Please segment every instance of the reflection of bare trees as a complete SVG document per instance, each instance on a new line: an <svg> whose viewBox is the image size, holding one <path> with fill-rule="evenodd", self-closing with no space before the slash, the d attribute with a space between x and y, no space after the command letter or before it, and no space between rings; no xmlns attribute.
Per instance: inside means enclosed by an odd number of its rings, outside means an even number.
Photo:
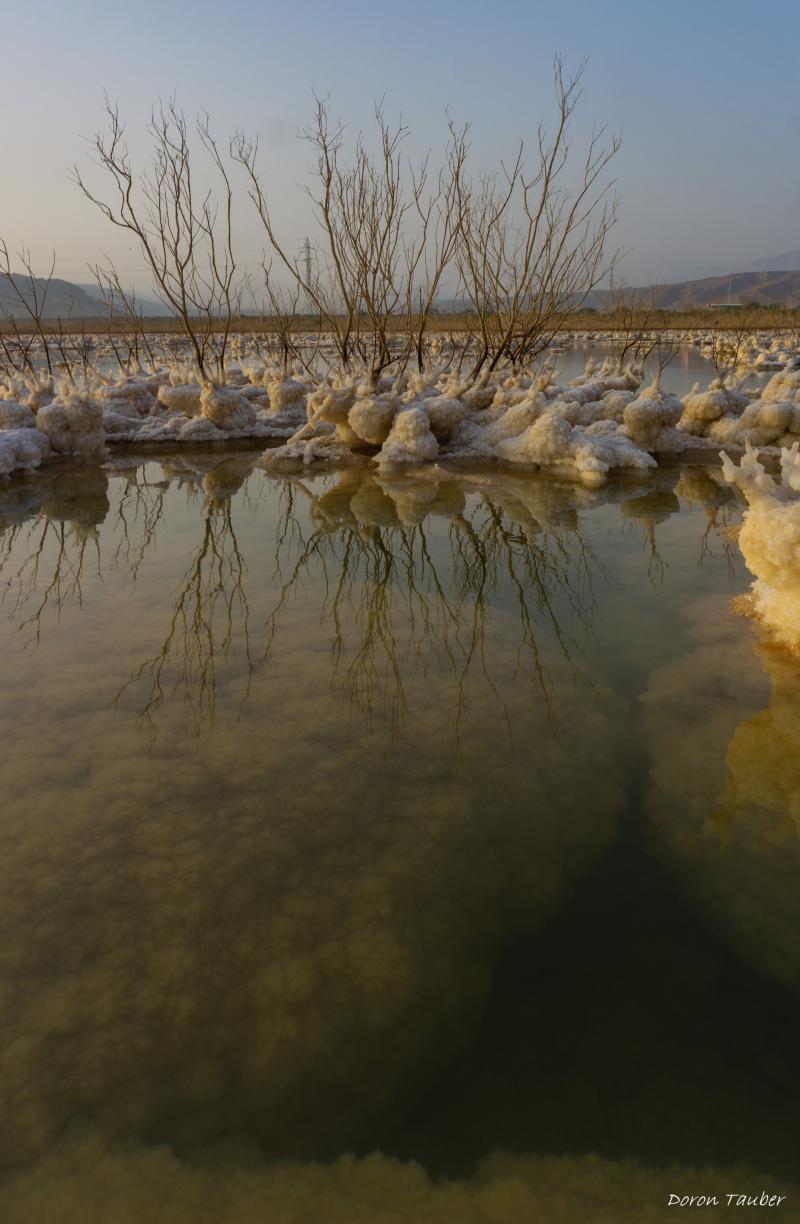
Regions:
<svg viewBox="0 0 800 1224"><path fill-rule="evenodd" d="M21 493L29 498L23 505L29 516L16 521L13 514L5 527L0 519L0 600L7 607L9 617L26 636L25 649L35 649L41 638L43 618L49 611L59 620L63 606L73 602L81 606L83 598L82 582L88 560L93 557L100 569L100 556L97 529L108 511L108 478L100 469L92 468L65 472L21 485Z"/></svg>
<svg viewBox="0 0 800 1224"><path fill-rule="evenodd" d="M246 690L254 671L250 646L249 624L250 612L245 587L246 566L238 544L229 502L218 509L207 505L201 542L193 554L178 586L166 636L159 650L135 669L115 697L115 707L130 692L142 686L145 703L137 708L137 724L152 726L168 692L182 692L188 722L198 730L214 720L218 677L221 666L229 664L241 641L241 650L247 666Z"/></svg>
<svg viewBox="0 0 800 1224"><path fill-rule="evenodd" d="M106 519L103 563L134 585L154 552L173 507L189 505L191 531L200 528L167 609L161 644L133 669L113 701L117 708L134 708L139 723L156 730L159 712L176 694L183 701L188 725L197 733L214 723L220 684L233 679L240 711L257 673L274 668L281 644L310 633L329 647L329 682L350 713L369 729L383 722L397 734L415 713L413 694L437 685L440 717L452 722L456 749L468 709L493 707L512 735L509 699L515 684L555 716L556 669L585 684L590 673L582 653L595 632L595 584L605 573L582 532L580 512L608 499L621 501L624 519L644 527L651 579L661 581L664 564L656 543L656 526L679 510L679 496L702 504L719 534L734 503L730 492L701 467L659 476L657 487L633 497L607 490L596 492L522 474L434 469L386 476L363 467L309 480L260 475L248 489L253 456L241 452L227 458L188 456L161 462L161 480L142 462L115 473L116 496L109 516L108 475L100 469L68 471L17 485L19 505L0 520L0 581L10 615L39 642L44 613L83 599L82 581L89 557L102 565L97 526ZM250 576L238 530L240 519L261 517L264 506L270 516L269 559ZM266 610L257 617L264 640L254 641L252 581ZM307 629L309 611L319 629Z"/></svg>
<svg viewBox="0 0 800 1224"><path fill-rule="evenodd" d="M649 551L648 576L654 584L662 584L667 565L659 549L655 530L657 525L679 512L680 507L678 499L674 493L664 490L653 490L643 495L631 498L624 502L621 508L624 517L639 524L642 528L645 547Z"/></svg>
<svg viewBox="0 0 800 1224"><path fill-rule="evenodd" d="M164 513L164 494L169 482L154 484L145 480L141 468L135 467L125 474L125 486L115 509L115 524L117 539L113 555L114 566L128 566L134 584L144 559L154 546L157 532Z"/></svg>
<svg viewBox="0 0 800 1224"><path fill-rule="evenodd" d="M714 556L714 543L719 545L726 560L729 571L733 571L736 554L735 542L736 528L743 502L741 493L735 487L725 483L720 472L715 469L694 466L684 469L674 491L690 503L700 504L705 512L707 522L699 543L699 564Z"/></svg>
<svg viewBox="0 0 800 1224"><path fill-rule="evenodd" d="M231 497L240 490L252 468L252 457L236 455L227 459L173 461L161 465L166 480L146 483L137 468L131 473L117 509L120 538L114 560L127 562L134 582L145 555L155 546L155 538L165 513L164 494L172 483L184 492L189 503L199 505L203 531L175 592L166 635L158 651L135 667L114 698L115 708L135 693L137 725L155 728L155 718L169 693L182 692L187 722L197 732L214 721L221 669L228 675L238 658L245 660L245 701L254 669L250 644L250 612L245 586L246 566L232 518ZM129 512L138 531L134 534L130 531Z"/></svg>
<svg viewBox="0 0 800 1224"><path fill-rule="evenodd" d="M40 643L42 618L48 608L53 608L57 618L64 603L75 600L82 604L81 582L87 548L92 536L81 534L63 523L44 518L36 520L35 525L16 526L7 532L0 547L0 576L11 558L11 548L21 533L25 532L29 550L20 567L7 575L2 597L4 601L9 596L9 615L12 620L20 617L18 627L20 633L31 632L24 647L35 648ZM42 585L41 578L46 564L48 577Z"/></svg>
<svg viewBox="0 0 800 1224"><path fill-rule="evenodd" d="M472 685L478 679L486 686L511 733L511 722L503 692L508 681L524 677L538 699L552 705L553 683L538 639L545 626L553 632L561 655L576 675L577 640L568 626L576 619L591 630L593 556L577 528L569 533L542 529L531 510L519 505L521 521L515 521L501 506L502 482L498 477L496 497L491 487L466 477L378 479L361 471L346 471L320 496L300 480L285 482L283 519L276 540L277 599L268 619L264 663L271 658L288 605L302 593L319 591L319 619L331 631L331 684L370 728L379 716L398 732L409 713L407 680L444 672L453 688L453 706L441 715L453 721L456 746ZM449 521L445 547L430 523L437 516ZM311 527L304 530L297 511L299 497L307 503Z"/></svg>
<svg viewBox="0 0 800 1224"><path fill-rule="evenodd" d="M680 498L693 508L699 505L704 511L706 522L699 538L699 565L716 557L715 546L719 546L729 571L733 575L737 555L735 544L738 520L742 506L742 498L735 488L725 484L719 468L691 464L681 469L666 469L658 473L658 486L644 494L627 499L621 506L623 518L641 527L645 549L649 553L648 576L654 585L662 584L668 564L659 546L656 528L680 511Z"/></svg>

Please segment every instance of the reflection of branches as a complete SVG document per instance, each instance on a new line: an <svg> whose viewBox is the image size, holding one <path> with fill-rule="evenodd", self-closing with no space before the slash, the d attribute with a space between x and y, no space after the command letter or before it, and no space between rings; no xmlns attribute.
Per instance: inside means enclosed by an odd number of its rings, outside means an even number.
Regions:
<svg viewBox="0 0 800 1224"><path fill-rule="evenodd" d="M149 484L142 479L139 470L135 469L129 474L126 486L116 508L116 521L119 531L119 539L113 557L115 565L127 565L134 584L147 553L154 547L156 534L164 512L164 486ZM134 542L131 531L133 523L140 528L138 539Z"/></svg>
<svg viewBox="0 0 800 1224"><path fill-rule="evenodd" d="M652 491L642 496L628 499L621 507L623 515L641 525L645 544L649 551L648 575L653 585L658 586L662 584L668 563L664 559L658 547L655 527L680 511L680 504L675 493L664 489Z"/></svg>
<svg viewBox="0 0 800 1224"><path fill-rule="evenodd" d="M579 536L547 531L534 538L505 515L486 490L467 512L463 491L456 480L442 479L439 484L383 481L350 471L318 498L299 480L283 484L284 513L276 538L275 572L280 583L276 602L268 617L264 664L270 660L288 601L305 589L321 590L320 620L332 626L332 683L371 727L379 709L398 734L409 711L405 680L412 668L427 676L433 661L452 675L455 685L455 741L458 748L471 677L478 673L496 701L510 733L511 723L499 680L492 672L494 608L511 598L514 641L513 679L523 675L552 711L553 682L541 655L537 635L544 623L553 632L563 657L571 664L575 646L562 611L590 626L592 553ZM425 512L444 513L450 518L449 553L444 562L436 560L426 524ZM304 533L295 511L298 491L310 501L313 530ZM399 507L410 521L401 520Z"/></svg>
<svg viewBox="0 0 800 1224"><path fill-rule="evenodd" d="M11 560L13 545L19 541L27 545L25 558L15 572L6 574L4 589L0 598L3 602L11 594L9 619L14 620L30 605L32 609L18 624L18 631L31 630L31 635L25 643L25 649L35 649L41 641L42 618L50 608L59 620L64 604L76 600L81 607L83 596L81 583L87 546L90 540L97 546L95 534L47 517L12 527L3 538L0 553L0 576L5 572ZM49 577L40 590L40 577L45 563Z"/></svg>
<svg viewBox="0 0 800 1224"><path fill-rule="evenodd" d="M702 565L707 558L714 558L713 544L716 539L721 545L729 573L732 577L736 570L737 552L735 544L735 527L742 505L741 495L736 488L722 483L719 478L715 479L712 470L697 466L687 469L682 475L676 487L676 493L692 504L702 505L706 518L706 524L699 541L699 555L698 564Z"/></svg>
<svg viewBox="0 0 800 1224"><path fill-rule="evenodd" d="M167 634L158 652L135 668L114 699L115 709L126 693L143 682L147 693L144 705L137 712L137 725L154 726L155 715L164 703L166 691L182 690L188 718L197 731L215 719L218 671L221 660L229 661L233 654L235 624L239 622L242 627L248 678L242 701L246 700L253 671L249 633L249 606L245 589L246 568L233 525L230 502L217 511L207 507L202 541L191 560L178 587Z"/></svg>
<svg viewBox="0 0 800 1224"><path fill-rule="evenodd" d="M235 679L240 711L251 690L254 674L274 662L292 607L301 601L319 620L315 638L330 649L329 683L354 718L371 728L384 721L395 736L414 723L416 690L438 686L437 717L452 722L454 749L459 752L468 714L494 709L512 737L514 685L557 720L556 688L566 669L573 682L589 683L585 654L596 629L595 581L604 571L582 533L578 510L605 496L530 475L440 470L389 475L358 468L320 479L263 477L252 496L242 487L253 461L244 454L221 460L218 455L161 462L165 479L153 481L142 467L124 473L107 527L115 538L103 557L134 583L141 580L173 506L166 489L179 489L201 534L180 577L158 642L128 675L113 704L134 709L138 724L155 730L159 714L173 697L182 698L188 722L197 732L213 723L222 680ZM35 610L24 623L38 627L45 608L80 599L87 545L108 510L105 475L92 487L83 471L60 485L45 481L39 516L10 526L0 538L0 573L15 617L36 592ZM232 496L241 488L237 511L254 516L261 500L279 510L269 541L270 562L258 572L260 584L270 592L262 620L265 642L253 643L248 570L232 516ZM646 528L655 551L655 525L680 508L674 492L663 487L624 501L623 515ZM683 474L676 491L708 505L725 494Z"/></svg>

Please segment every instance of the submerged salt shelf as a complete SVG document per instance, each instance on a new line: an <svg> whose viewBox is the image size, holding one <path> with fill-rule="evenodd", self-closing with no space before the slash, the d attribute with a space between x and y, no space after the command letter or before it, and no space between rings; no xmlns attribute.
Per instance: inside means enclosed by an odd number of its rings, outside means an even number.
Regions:
<svg viewBox="0 0 800 1224"><path fill-rule="evenodd" d="M735 540L752 491L727 482L720 463L648 467L637 482L611 478L598 489L497 465L352 466L338 471L264 472L255 453L191 448L159 457L123 449L104 463L63 460L0 485L0 650L4 668L0 979L6 1037L0 1052L0 1217L11 1224L53 1219L103 1221L374 1219L391 1209L398 1220L657 1220L674 1185L688 1193L787 1193L782 1218L792 1218L800 1105L786 1086L798 1078L797 778L792 766L800 688L795 656L730 605L751 583Z"/></svg>

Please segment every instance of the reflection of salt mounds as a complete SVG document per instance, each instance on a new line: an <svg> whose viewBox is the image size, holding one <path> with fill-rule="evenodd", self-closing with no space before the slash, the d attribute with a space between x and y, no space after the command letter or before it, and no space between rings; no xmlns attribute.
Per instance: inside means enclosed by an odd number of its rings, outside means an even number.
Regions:
<svg viewBox="0 0 800 1224"><path fill-rule="evenodd" d="M739 545L749 569L756 577L752 590L753 612L791 649L800 649L800 462L799 443L781 453L781 485L766 472L750 447L738 467L727 456L723 456L723 471L726 479L742 488L749 503L739 536Z"/></svg>
<svg viewBox="0 0 800 1224"><path fill-rule="evenodd" d="M576 531L579 511L595 509L609 502L624 501L630 497L630 487L606 485L599 489L556 479L531 479L528 474L502 470L472 471L437 465L427 465L409 470L391 469L376 474L373 469L361 467L338 473L335 483L314 499L312 515L319 524L333 529L341 525L395 527L419 523L429 516L439 516L459 522L464 514L468 498L472 497L512 523L519 524L532 539L544 529Z"/></svg>
<svg viewBox="0 0 800 1224"><path fill-rule="evenodd" d="M108 477L103 468L88 464L80 467L71 466L68 470L55 466L37 473L34 478L12 482L4 482L0 487L0 528L29 521L29 526L34 527L33 519L38 515L48 524L64 523L75 530L78 535L84 530L93 528L103 522L109 508L108 493Z"/></svg>
<svg viewBox="0 0 800 1224"><path fill-rule="evenodd" d="M44 486L46 491L41 507L41 515L52 521L67 523L73 528L77 535L90 534L92 530L104 522L109 510L108 488L109 483L106 471L90 466L74 471L58 472L52 481Z"/></svg>
<svg viewBox="0 0 800 1224"><path fill-rule="evenodd" d="M695 635L708 639L678 660L655 671L645 695L645 720L652 756L650 805L657 851L686 883L694 901L725 941L761 972L767 972L794 990L800 990L800 773L797 746L800 741L800 663L779 645L765 645L759 652L773 685L768 704L764 705L765 677L749 648L747 627L713 601L703 608ZM758 711L741 719L743 708Z"/></svg>
<svg viewBox="0 0 800 1224"><path fill-rule="evenodd" d="M249 1149L233 1150L183 1163L166 1147L109 1149L93 1134L65 1142L44 1163L16 1179L0 1198L5 1224L142 1224L356 1224L625 1224L658 1224L667 1218L669 1195L717 1196L720 1206L701 1205L703 1219L719 1224L731 1217L725 1190L743 1189L766 1206L769 1199L785 1219L796 1192L789 1186L746 1167L652 1170L633 1160L616 1162L592 1156L541 1157L495 1153L481 1161L474 1175L461 1181L433 1182L419 1165L397 1161L377 1153L361 1160L345 1155L329 1166L284 1161L264 1165Z"/></svg>

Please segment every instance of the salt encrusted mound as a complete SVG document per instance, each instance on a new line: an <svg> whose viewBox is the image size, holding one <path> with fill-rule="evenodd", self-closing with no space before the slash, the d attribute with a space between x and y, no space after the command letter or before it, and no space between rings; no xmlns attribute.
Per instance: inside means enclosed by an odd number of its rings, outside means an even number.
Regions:
<svg viewBox="0 0 800 1224"><path fill-rule="evenodd" d="M33 414L54 405L37 426L50 434L54 453L102 454L101 433L114 443L187 443L252 438L286 443L264 459L265 465L285 469L375 461L380 469L441 459L491 461L545 471L593 485L618 470L638 475L652 467L651 455L712 451L720 444L739 450L748 443L776 451L800 439L800 368L779 368L762 390L745 389L742 378L715 379L704 392L697 387L681 401L661 389L658 379L641 391L642 369L589 359L583 374L560 386L551 365L537 371L483 371L475 381L432 360L441 347L431 344L425 369L371 377L331 370L318 382L298 363L292 368L254 356L243 340L231 346L240 359L228 362L224 383L209 384L186 359L147 369L132 361L114 378L87 369L78 382L41 374L7 374L0 384L0 429L31 427ZM102 428L84 423L95 408L102 412ZM762 352L754 340L752 363Z"/></svg>
<svg viewBox="0 0 800 1224"><path fill-rule="evenodd" d="M742 489L749 504L739 535L739 545L746 563L756 579L751 589L753 612L787 646L796 651L800 649L800 443L796 443L789 449L783 449L780 456L781 480L780 485L767 473L749 444L745 455L738 466L722 453L724 478Z"/></svg>
<svg viewBox="0 0 800 1224"><path fill-rule="evenodd" d="M256 419L256 410L252 403L234 389L227 387L217 387L209 384L202 389L200 400L202 417L214 424L217 428L226 432L248 430L254 426Z"/></svg>
<svg viewBox="0 0 800 1224"><path fill-rule="evenodd" d="M800 888L800 758L796 750L800 731L800 659L777 642L755 636L743 620L731 616L725 600L714 598L694 605L687 613L689 638L695 640L689 652L655 670L643 698L643 723L652 759L648 800L652 850L680 880L681 887L718 936L759 973L795 992L800 991Z"/></svg>
<svg viewBox="0 0 800 1224"><path fill-rule="evenodd" d="M3 429L0 433L0 476L8 476L15 471L36 469L50 454L50 444L48 436L40 430L33 428L21 428L17 429Z"/></svg>
<svg viewBox="0 0 800 1224"><path fill-rule="evenodd" d="M626 469L641 472L656 466L655 460L614 427L612 432L598 431L590 434L586 429L571 426L555 409L549 409L521 432L499 442L495 449L497 457L513 464L531 465L562 475L572 474L588 483L601 482L612 469Z"/></svg>
<svg viewBox="0 0 800 1224"><path fill-rule="evenodd" d="M685 449L688 440L676 428L684 410L683 404L678 398L663 391L657 378L652 384L624 406L622 413L625 433L630 439L645 450L658 452L679 451Z"/></svg>
<svg viewBox="0 0 800 1224"><path fill-rule="evenodd" d="M762 390L761 398L767 400L780 400L787 399L797 401L800 397L800 369L794 368L773 375Z"/></svg>
<svg viewBox="0 0 800 1224"><path fill-rule="evenodd" d="M119 381L109 383L98 391L96 398L110 411L115 411L134 417L144 417L156 410L157 400L151 386L141 379L124 378Z"/></svg>
<svg viewBox="0 0 800 1224"><path fill-rule="evenodd" d="M292 471L298 468L309 469L336 467L360 466L368 462L367 457L356 452L346 443L341 441L333 429L329 432L305 439L299 436L274 450L267 450L261 458L258 465L266 470L283 471Z"/></svg>
<svg viewBox="0 0 800 1224"><path fill-rule="evenodd" d="M383 444L389 436L396 415L401 405L398 398L388 395L380 396L358 395L347 413L347 424L357 440L379 446Z"/></svg>
<svg viewBox="0 0 800 1224"><path fill-rule="evenodd" d="M22 429L31 429L35 427L35 415L29 406L9 400L0 399L0 431Z"/></svg>
<svg viewBox="0 0 800 1224"><path fill-rule="evenodd" d="M704 437L710 424L727 414L736 416L741 413L749 402L748 398L737 391L726 386L719 378L713 380L705 390L701 391L697 383L689 394L683 398L683 412L679 421L679 428L687 433Z"/></svg>
<svg viewBox="0 0 800 1224"><path fill-rule="evenodd" d="M409 407L398 413L377 458L378 466L384 468L405 464L421 463L435 459L439 452L439 444L431 429L430 415L423 407Z"/></svg>
<svg viewBox="0 0 800 1224"><path fill-rule="evenodd" d="M268 371L263 383L268 393L270 406L278 413L293 405L302 405L306 395L313 390L313 385L309 382L290 377L286 377L274 371Z"/></svg>
<svg viewBox="0 0 800 1224"><path fill-rule="evenodd" d="M175 386L169 385L162 385L158 391L157 399L166 409L179 412L188 417L199 415L201 407L201 388L199 384L192 383Z"/></svg>
<svg viewBox="0 0 800 1224"><path fill-rule="evenodd" d="M707 436L719 443L758 447L790 445L800 437L800 403L782 400L766 400L762 398L748 404L738 416L726 415L711 423L707 430Z"/></svg>
<svg viewBox="0 0 800 1224"><path fill-rule="evenodd" d="M723 1187L747 1189L751 1207L772 1205L779 1212L797 1196L793 1186L746 1167L650 1169L634 1159L615 1161L595 1156L535 1156L494 1152L481 1160L472 1175L458 1180L433 1180L421 1165L376 1153L364 1157L342 1156L329 1164L261 1160L245 1143L227 1144L223 1152L185 1159L165 1145L108 1147L92 1131L69 1137L43 1163L17 1176L0 1198L5 1224L27 1224L63 1221L68 1224L141 1224L308 1224L541 1224L661 1224L671 1195L693 1196L704 1220L717 1224L729 1220L733 1208Z"/></svg>
<svg viewBox="0 0 800 1224"><path fill-rule="evenodd" d="M71 391L63 390L49 403L39 408L36 417L36 427L47 435L54 452L63 455L78 455L87 459L103 459L106 455L102 406L90 397L88 392L75 390Z"/></svg>

